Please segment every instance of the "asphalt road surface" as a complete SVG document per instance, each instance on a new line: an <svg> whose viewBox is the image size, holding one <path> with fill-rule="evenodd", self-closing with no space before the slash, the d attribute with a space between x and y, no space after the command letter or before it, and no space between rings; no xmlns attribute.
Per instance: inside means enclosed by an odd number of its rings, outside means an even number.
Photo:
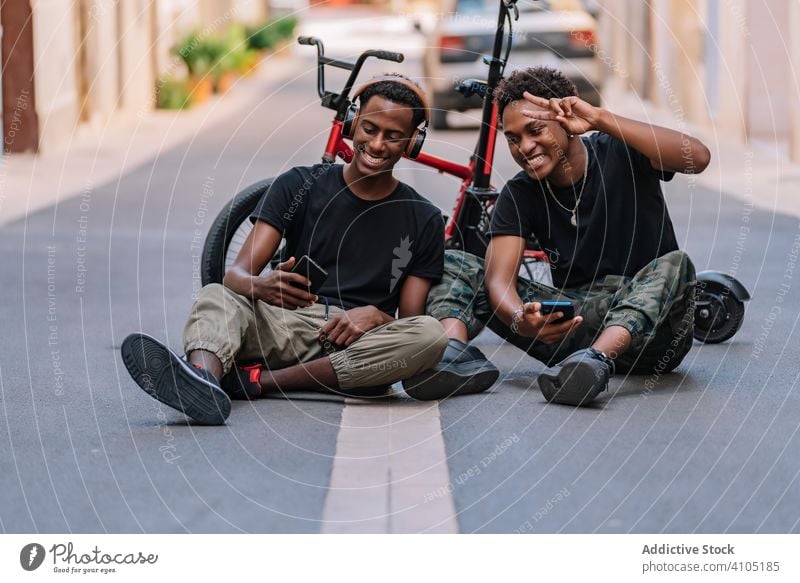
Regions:
<svg viewBox="0 0 800 583"><path fill-rule="evenodd" d="M199 283L196 262L202 238L213 216L233 193L252 182L319 158L331 113L317 106L312 70L305 61L300 77L273 94L265 88L262 102L205 131L110 184L89 185L83 194L3 227L0 233L3 348L0 358L0 530L10 532L321 532L345 400L310 393L235 405L227 427L199 427L147 397L129 378L119 358L119 344L130 331L145 331L180 349L183 323ZM695 347L675 373L656 378L614 378L610 392L594 406L580 409L546 405L533 380L541 365L487 333L480 344L502 370L501 382L485 395L449 399L438 406L449 480L430 497L450 496L459 532L795 532L800 530L798 464L800 403L797 386L800 351L797 334L800 226L795 218L758 211L747 204L677 178L665 188L679 240L700 269L714 268L734 273L752 293L744 325L732 342ZM448 211L458 186L452 179L402 163L399 176ZM432 132L425 150L466 161L476 131ZM502 143L494 181L500 184L516 171ZM412 404L398 397L394 407ZM413 74L419 62L405 64Z"/></svg>

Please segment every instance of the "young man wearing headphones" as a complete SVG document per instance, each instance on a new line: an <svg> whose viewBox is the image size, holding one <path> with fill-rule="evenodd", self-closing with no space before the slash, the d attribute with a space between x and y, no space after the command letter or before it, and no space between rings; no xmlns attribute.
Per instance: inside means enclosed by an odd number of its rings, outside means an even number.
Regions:
<svg viewBox="0 0 800 583"><path fill-rule="evenodd" d="M700 173L710 161L709 151L700 141L682 133L621 117L578 99L575 85L557 70L541 67L513 73L498 86L495 96L510 153L522 170L504 186L494 209L490 229L491 240L485 260L459 251L447 251L443 281L430 291L428 313L440 320L451 337L467 342L476 319L548 366L538 377L539 387L547 401L571 405L586 405L607 388L609 377L616 371L648 374L667 372L678 366L692 345L695 270L689 257L679 249L659 182L671 180L675 172ZM527 238L534 235L550 258L555 288L518 277ZM542 307L545 300L568 300L576 316L560 321L565 312L546 314ZM450 366L446 358L427 375L435 383L435 371Z"/></svg>
<svg viewBox="0 0 800 583"><path fill-rule="evenodd" d="M184 328L185 361L148 335L132 333L121 345L123 360L134 380L151 396L205 424L223 424L231 411L230 397L252 399L272 392L315 389L340 391L354 396L375 394L375 390L416 374L438 363L448 342L440 323L424 313L428 291L442 277L444 247L443 222L440 210L393 175L393 168L403 155L416 156L424 140L429 114L424 92L414 83L401 75L389 75L371 80L354 94L359 103L349 111L343 132L353 138L354 158L348 165L325 164L294 168L276 178L251 217L255 226L222 284L203 287ZM315 294L309 291L310 280L292 271L300 257L307 256L327 272L327 278ZM266 276L259 275L279 248L282 238L286 240L285 260Z"/></svg>

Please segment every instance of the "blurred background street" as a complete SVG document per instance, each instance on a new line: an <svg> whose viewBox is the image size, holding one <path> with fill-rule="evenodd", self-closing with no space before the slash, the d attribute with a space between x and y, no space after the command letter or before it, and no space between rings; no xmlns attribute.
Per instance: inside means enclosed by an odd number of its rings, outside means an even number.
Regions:
<svg viewBox="0 0 800 583"><path fill-rule="evenodd" d="M696 346L676 372L659 377L616 377L608 394L591 408L547 406L534 381L542 365L485 332L478 344L502 371L501 381L488 393L423 405L398 394L373 403L309 393L235 404L228 426L204 428L152 400L130 380L119 358L119 344L129 332L143 330L180 351L183 322L199 287L199 254L209 224L232 195L258 180L319 161L333 112L318 105L314 50L291 42L299 33L322 37L329 54L351 58L369 47L404 52L404 64L370 62L361 77L396 69L418 80L434 95L460 74L444 65L481 66L462 58L478 35L459 37L459 26L492 34L497 9L492 1L486 18L478 0L457 4L398 2L360 5L177 0L156 2L52 1L2 6L4 155L0 160L0 231L3 341L0 356L0 531L13 532L798 532L799 463L798 324L800 302L795 275L800 247L800 116L795 65L800 63L800 10L796 3L680 0L635 4L616 0L552 3L541 14L575 41L554 52L541 49L561 42L551 35L515 66L547 61L571 70L606 109L698 135L713 150L713 165L701 176L678 176L664 188L679 242L699 268L721 270L742 280L752 296L742 328L731 342ZM245 40L291 17L294 27L238 61L229 87L187 107L199 95L186 54L200 42L241 22ZM424 150L465 164L476 141L480 111L443 102ZM403 160L397 174L449 214L459 186L455 180ZM504 143L499 142L493 180L498 187L517 172ZM210 60L201 76L223 84L222 61ZM531 43L545 33L533 28L515 38ZM341 88L343 72L326 77L330 88Z"/></svg>

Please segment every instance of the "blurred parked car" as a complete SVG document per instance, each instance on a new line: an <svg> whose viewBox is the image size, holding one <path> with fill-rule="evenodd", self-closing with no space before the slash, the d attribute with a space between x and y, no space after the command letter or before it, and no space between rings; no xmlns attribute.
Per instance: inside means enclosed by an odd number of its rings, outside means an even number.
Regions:
<svg viewBox="0 0 800 583"><path fill-rule="evenodd" d="M576 85L582 98L595 105L599 105L604 69L596 53L596 21L579 0L520 0L517 4L520 13L518 20L513 22L512 48L505 74L532 66L547 65L562 70ZM482 107L478 96L467 99L453 89L459 81L470 78L485 79L489 68L483 61L483 56L491 54L499 9L499 0L444 0L442 17L429 35L424 56L423 66L432 103L432 127L440 129L447 128L447 111L461 111Z"/></svg>

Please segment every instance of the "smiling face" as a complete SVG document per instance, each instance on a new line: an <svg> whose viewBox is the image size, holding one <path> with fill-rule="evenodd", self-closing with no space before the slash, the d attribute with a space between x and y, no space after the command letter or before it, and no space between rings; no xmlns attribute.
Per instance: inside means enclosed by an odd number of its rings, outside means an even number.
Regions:
<svg viewBox="0 0 800 583"><path fill-rule="evenodd" d="M548 111L523 100L516 100L506 106L502 117L504 134L507 140L511 155L520 167L534 180L542 180L566 163L566 153L569 147L569 138L566 132L558 122L535 120L522 115L522 109Z"/></svg>
<svg viewBox="0 0 800 583"><path fill-rule="evenodd" d="M374 95L361 107L353 139L354 158L352 164L362 177L368 177L383 173L389 173L404 154L409 140L415 128L413 124L413 110L408 105L395 103L380 95Z"/></svg>

